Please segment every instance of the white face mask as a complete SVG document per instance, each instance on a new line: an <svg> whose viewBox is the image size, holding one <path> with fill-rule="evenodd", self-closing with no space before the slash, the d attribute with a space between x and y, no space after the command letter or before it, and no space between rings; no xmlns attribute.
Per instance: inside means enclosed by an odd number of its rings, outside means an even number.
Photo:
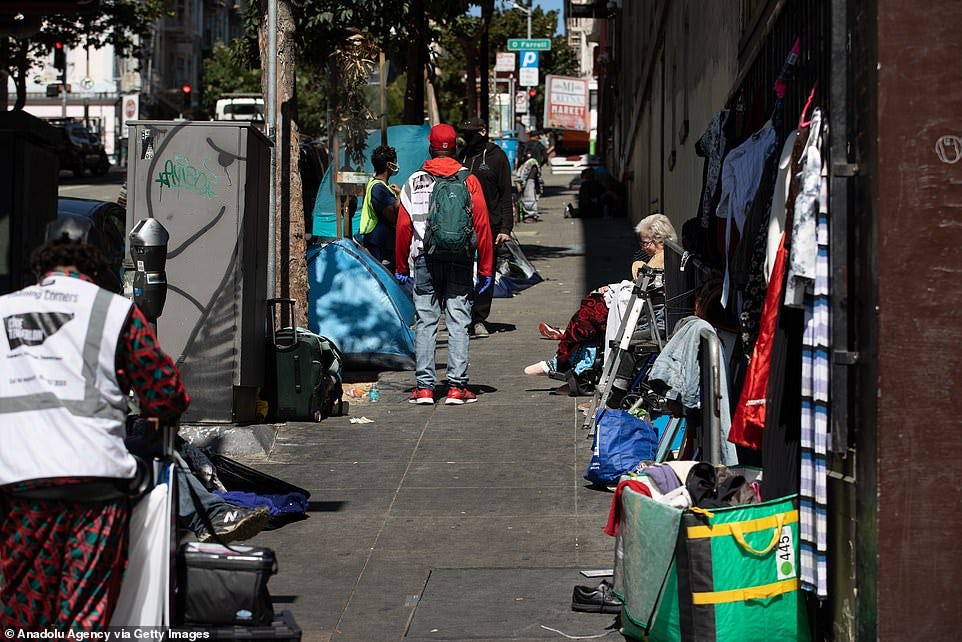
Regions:
<svg viewBox="0 0 962 642"><path fill-rule="evenodd" d="M391 163L387 163L387 168L389 172L389 176L395 176L399 171L399 166L395 163Z"/></svg>

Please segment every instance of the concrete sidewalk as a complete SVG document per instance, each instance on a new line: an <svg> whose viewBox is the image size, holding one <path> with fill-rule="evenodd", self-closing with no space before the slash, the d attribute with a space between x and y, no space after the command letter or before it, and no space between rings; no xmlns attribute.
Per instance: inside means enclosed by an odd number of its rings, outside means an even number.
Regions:
<svg viewBox="0 0 962 642"><path fill-rule="evenodd" d="M540 338L536 327L541 320L563 326L587 289L626 277L635 240L626 219L566 220L562 216L564 202L575 199L569 176L547 176L542 221L516 225L517 237L545 280L511 299L494 300L491 337L470 341L470 387L480 395L478 403L461 406L417 406L406 402L414 372L381 372L379 403L351 400L351 416L327 419L319 424L289 423L280 429L269 455L243 461L312 492L310 518L259 535L250 543L274 548L280 571L269 583L276 610L292 611L307 640L369 641L390 640L539 640L605 634L615 616L570 612L573 584L596 585L600 580L581 577L577 570L612 568L614 540L602 533L612 495L589 488L582 476L591 453L575 398L551 393L561 382L522 375L522 367L553 354L554 343ZM374 423L350 424L350 417L367 416ZM442 382L445 350L437 358ZM621 639L614 630L603 639Z"/></svg>

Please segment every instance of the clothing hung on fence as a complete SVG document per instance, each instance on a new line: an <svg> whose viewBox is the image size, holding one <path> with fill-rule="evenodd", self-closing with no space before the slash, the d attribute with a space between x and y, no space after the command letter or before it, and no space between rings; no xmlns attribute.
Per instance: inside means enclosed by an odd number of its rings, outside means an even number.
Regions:
<svg viewBox="0 0 962 642"><path fill-rule="evenodd" d="M699 363L699 354L702 329L718 336L713 326L703 319L696 317L687 317L678 322L671 338L662 350L653 365L648 379L663 381L670 389L667 393L668 398L676 400L688 408L701 408L701 369ZM720 362L722 372L719 373L719 386L720 436L721 454L720 463L730 466L737 465L738 459L734 444L728 440L731 421L728 386L728 376L726 363Z"/></svg>
<svg viewBox="0 0 962 642"><path fill-rule="evenodd" d="M783 232L780 237L757 333L752 346L751 356L738 402L733 413L730 438L734 443L761 451L762 435L766 422L770 373L776 326L781 305L785 268L787 262L789 237L788 232ZM800 177L796 175L801 157L808 140L808 127L800 128L792 153L789 193L787 201L786 224L791 226ZM748 344L748 338L743 335L743 343Z"/></svg>
<svg viewBox="0 0 962 642"><path fill-rule="evenodd" d="M827 557L828 541L827 457L830 419L829 390L831 331L830 301L831 301L828 185L827 164L821 163L819 174L819 190L816 203L814 281L807 284L804 295L804 327L802 341L801 421L800 434L801 465L800 470L800 578L803 589L813 592L822 600L828 597ZM812 132L814 136L817 128L826 129L826 123L822 120L820 110L816 109L813 116ZM820 135L813 151L822 146L824 139ZM812 257L803 257L808 263Z"/></svg>
<svg viewBox="0 0 962 642"><path fill-rule="evenodd" d="M798 130L793 130L787 136L782 148L778 164L778 173L774 189L771 208L767 230L767 247L765 267L766 283L770 281L774 265L775 257L778 251L785 226L789 190L791 185L791 173L793 152L798 136Z"/></svg>
<svg viewBox="0 0 962 642"><path fill-rule="evenodd" d="M818 209L822 162L819 146L821 138L821 111L817 108L813 114L807 143L802 161L803 166L800 191L795 203L792 225L792 236L790 246L790 259L788 264L785 288L785 304L797 307L802 307L806 287L814 281L817 251L816 242L816 221Z"/></svg>
<svg viewBox="0 0 962 642"><path fill-rule="evenodd" d="M714 211L719 199L722 163L730 145L727 131L730 121L731 112L727 109L722 109L714 115L706 130L695 144L695 150L697 155L705 158L703 184L698 215L701 227L706 230L711 229L711 216Z"/></svg>
<svg viewBox="0 0 962 642"><path fill-rule="evenodd" d="M726 219L725 230L725 274L721 302L727 308L731 285L729 261L733 228L741 234L750 207L758 191L765 167L775 150L777 135L773 126L770 122L743 143L731 151L725 159L722 168L721 193L716 213L716 217Z"/></svg>

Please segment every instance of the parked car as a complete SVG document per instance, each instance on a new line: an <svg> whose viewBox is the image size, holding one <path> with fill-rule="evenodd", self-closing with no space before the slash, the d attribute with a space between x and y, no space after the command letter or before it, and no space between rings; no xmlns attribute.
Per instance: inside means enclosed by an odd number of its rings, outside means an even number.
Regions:
<svg viewBox="0 0 962 642"><path fill-rule="evenodd" d="M60 170L70 170L77 177L83 176L88 169L94 174L99 176L107 173L110 167L110 163L104 147L98 136L92 133L81 121L69 120L53 123L62 131L62 140L59 152Z"/></svg>
<svg viewBox="0 0 962 642"><path fill-rule="evenodd" d="M58 198L58 221L68 217L83 219L91 222L97 233L90 238L107 259L110 267L109 273L100 277L100 285L114 292L121 293L123 281L123 263L125 248L126 209L114 202L76 198Z"/></svg>

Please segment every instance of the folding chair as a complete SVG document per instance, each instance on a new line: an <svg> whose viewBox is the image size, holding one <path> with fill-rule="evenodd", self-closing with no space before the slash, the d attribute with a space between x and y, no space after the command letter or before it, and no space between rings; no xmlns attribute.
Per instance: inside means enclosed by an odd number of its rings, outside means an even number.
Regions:
<svg viewBox="0 0 962 642"><path fill-rule="evenodd" d="M597 409L607 404L615 377L618 372L623 358L631 349L631 343L642 314L646 315L652 344L660 351L663 345L663 340L660 332L650 292L663 282L663 270L644 267L639 273L632 290L626 311L622 318L616 337L612 342L611 350L604 362L604 368L593 396L583 427L589 430L589 439L594 437Z"/></svg>

